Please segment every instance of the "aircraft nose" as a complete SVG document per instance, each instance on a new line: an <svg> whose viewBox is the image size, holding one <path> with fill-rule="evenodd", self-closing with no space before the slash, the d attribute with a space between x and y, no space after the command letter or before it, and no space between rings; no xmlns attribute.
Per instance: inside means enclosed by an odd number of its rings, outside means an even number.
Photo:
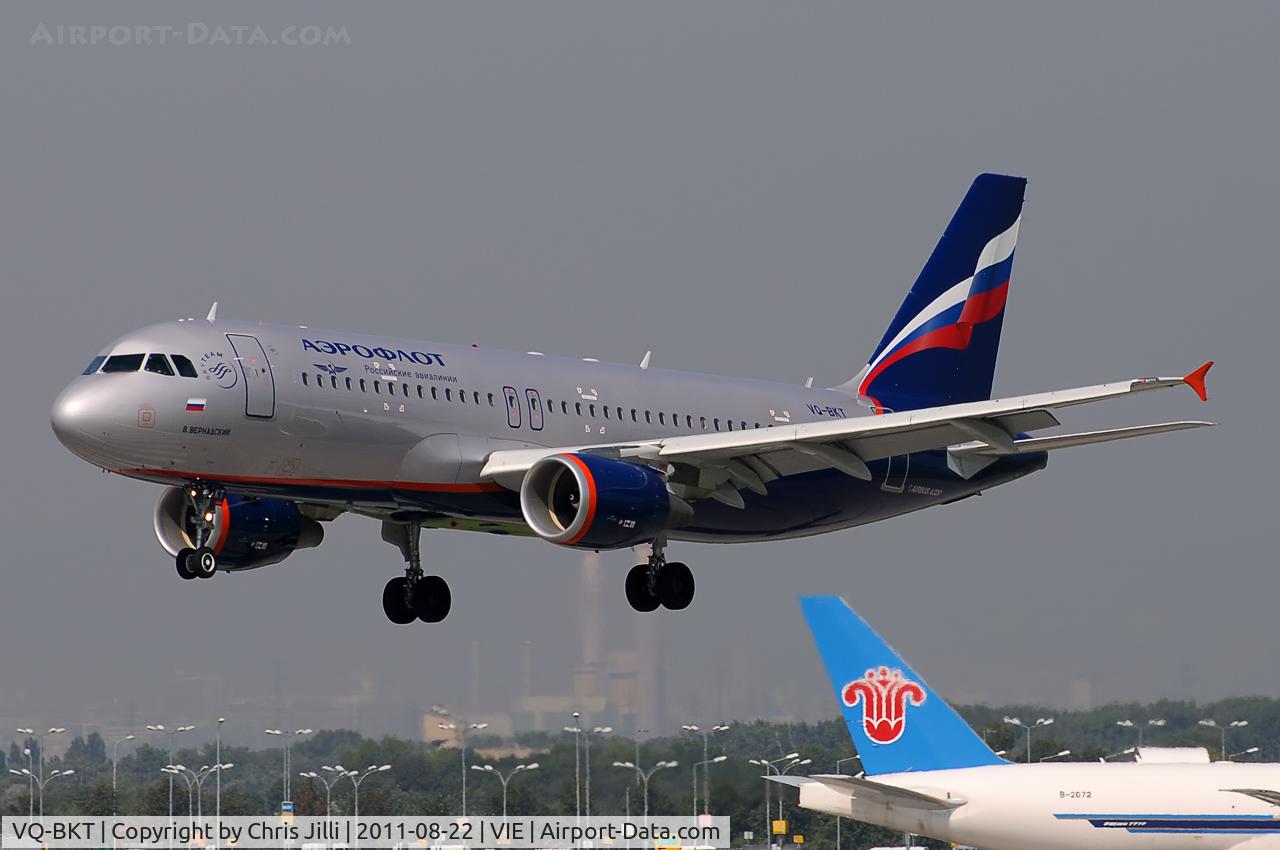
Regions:
<svg viewBox="0 0 1280 850"><path fill-rule="evenodd" d="M82 385L72 384L63 391L55 401L51 413L51 427L59 441L70 451L90 461L105 447L106 439L101 418L97 413L90 393Z"/></svg>

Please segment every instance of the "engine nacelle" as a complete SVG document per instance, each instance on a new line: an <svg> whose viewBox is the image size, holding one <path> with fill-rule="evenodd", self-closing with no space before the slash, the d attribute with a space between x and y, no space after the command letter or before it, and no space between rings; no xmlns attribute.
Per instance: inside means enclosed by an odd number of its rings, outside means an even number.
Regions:
<svg viewBox="0 0 1280 850"><path fill-rule="evenodd" d="M280 562L295 550L317 546L323 541L323 528L317 521L301 515L295 503L288 500L248 497L228 494L214 510L213 530L208 543L217 556L219 569L230 571L252 569ZM154 524L156 536L165 550L174 557L181 549L194 547L196 524L195 509L183 488L170 487L162 494L155 507Z"/></svg>
<svg viewBox="0 0 1280 850"><path fill-rule="evenodd" d="M669 493L664 478L650 467L588 454L557 454L541 459L531 467L525 476L520 489L521 508L525 521L538 535L552 543L583 549L617 549L651 541L664 529L684 524L693 515L689 504Z"/></svg>

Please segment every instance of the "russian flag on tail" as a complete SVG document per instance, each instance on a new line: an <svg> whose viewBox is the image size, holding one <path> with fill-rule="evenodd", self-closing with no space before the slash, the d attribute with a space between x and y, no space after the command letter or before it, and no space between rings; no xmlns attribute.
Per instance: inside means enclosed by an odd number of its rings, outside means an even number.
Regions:
<svg viewBox="0 0 1280 850"><path fill-rule="evenodd" d="M974 181L868 363L855 382L857 394L872 403L878 412L913 409L989 399L1019 228L1026 179L982 173Z"/></svg>

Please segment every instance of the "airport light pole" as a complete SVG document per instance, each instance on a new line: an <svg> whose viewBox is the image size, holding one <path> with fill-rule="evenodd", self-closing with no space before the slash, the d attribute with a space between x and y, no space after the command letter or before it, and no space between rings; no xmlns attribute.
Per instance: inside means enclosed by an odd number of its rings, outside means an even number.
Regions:
<svg viewBox="0 0 1280 850"><path fill-rule="evenodd" d="M1033 724L1025 724L1017 717L1004 716L1003 722L1010 725L1017 726L1025 730L1026 734L1026 762L1030 764L1032 755L1031 746L1031 732L1033 728L1047 726L1051 725L1055 722L1054 718L1037 718Z"/></svg>
<svg viewBox="0 0 1280 850"><path fill-rule="evenodd" d="M1122 756L1136 754L1138 748L1134 747L1130 747L1121 751L1104 756L1101 761L1105 762Z"/></svg>
<svg viewBox="0 0 1280 850"><path fill-rule="evenodd" d="M1071 755L1071 749L1064 749L1052 755L1041 757L1038 761L1042 763Z"/></svg>
<svg viewBox="0 0 1280 850"><path fill-rule="evenodd" d="M291 790L290 779L291 752L292 740L297 737L310 734L314 731L309 728L295 730L291 733L278 729L264 729L265 734L284 738L282 783L283 793L282 801L290 801L290 794Z"/></svg>
<svg viewBox="0 0 1280 850"><path fill-rule="evenodd" d="M28 778L29 794L29 812L28 819L34 818L34 810L35 788L34 783L30 777ZM23 753L27 759L29 771L33 769L33 755L30 747L23 747Z"/></svg>
<svg viewBox="0 0 1280 850"><path fill-rule="evenodd" d="M189 818L189 822L192 822L194 817L194 786L193 779L194 773L184 766L176 764L170 764L161 768L161 772L167 773L171 776L180 776L186 783L188 788Z"/></svg>
<svg viewBox="0 0 1280 850"><path fill-rule="evenodd" d="M585 785L584 805L587 817L591 818L591 765L590 756L591 734L604 735L612 733L612 727L606 726L597 726L590 729L583 728L584 745Z"/></svg>
<svg viewBox="0 0 1280 850"><path fill-rule="evenodd" d="M1137 729L1138 738L1137 747L1140 748L1143 746L1143 735L1145 727L1128 719L1116 721L1116 725L1123 728ZM1146 726L1156 728L1164 727L1168 721L1164 719L1158 719L1152 718L1147 721Z"/></svg>
<svg viewBox="0 0 1280 850"><path fill-rule="evenodd" d="M563 727L563 731L574 734L575 746L575 818L580 820L581 814L581 792L580 769L580 743L582 730L580 723L581 712L575 711L571 713L574 721L573 725Z"/></svg>
<svg viewBox="0 0 1280 850"><path fill-rule="evenodd" d="M1230 761L1239 756L1250 755L1254 754L1260 751L1259 746L1254 746L1240 752L1228 755L1226 760Z"/></svg>
<svg viewBox="0 0 1280 850"><path fill-rule="evenodd" d="M465 819L467 810L466 798L467 794L467 770L468 766L466 757L467 739L467 729L476 730L481 730L488 727L489 723L479 723L463 724L451 722L437 724L440 729L448 731L458 731L462 765L461 784L461 815Z"/></svg>
<svg viewBox="0 0 1280 850"><path fill-rule="evenodd" d="M653 775L663 769L678 767L678 761L660 761L652 768L646 772L635 763L629 761L625 762L614 761L612 766L634 770L639 777L643 786L644 812L645 824L648 825L649 801L649 782Z"/></svg>
<svg viewBox="0 0 1280 850"><path fill-rule="evenodd" d="M221 758L221 730L225 721L225 717L219 717L216 724L215 745L215 757L217 774L215 778L215 827L217 836L221 837L221 813L220 809L221 795L221 773L224 768Z"/></svg>
<svg viewBox="0 0 1280 850"><path fill-rule="evenodd" d="M696 818L698 814L698 783L697 781L698 771L700 767L707 771L711 763L720 763L727 760L727 756L720 755L715 757L701 761L695 763L693 767L693 816ZM706 801L706 796L704 792L704 806L709 808L709 802ZM704 814L709 814L706 808L704 808ZM709 784L709 774L707 780L705 784Z"/></svg>
<svg viewBox="0 0 1280 850"><path fill-rule="evenodd" d="M1235 720L1228 723L1220 724L1215 719L1203 719L1198 721L1198 725L1203 727L1216 729L1220 732L1221 738L1221 760L1227 760L1226 745L1226 734L1229 728L1242 728L1248 725L1248 720Z"/></svg>
<svg viewBox="0 0 1280 850"><path fill-rule="evenodd" d="M750 764L766 767L764 800L766 817L766 825L765 834L767 842L772 845L771 815L770 800L770 781L768 777L770 773L777 771L776 764L782 762L794 759L798 760L800 756L798 752L793 752L773 761L762 758L749 760Z"/></svg>
<svg viewBox="0 0 1280 850"><path fill-rule="evenodd" d="M528 764L518 764L510 771L504 774L492 765L488 764L482 766L478 765L471 765L470 769L492 774L501 781L502 791L502 816L505 825L507 818L507 788L511 778L518 773L538 769L540 765L536 762Z"/></svg>
<svg viewBox="0 0 1280 850"><path fill-rule="evenodd" d="M811 758L796 759L783 766L778 772L780 776L788 773L793 768L797 766L804 766L813 763ZM778 801L779 803L779 821L784 820L783 813L783 797L780 792Z"/></svg>
<svg viewBox="0 0 1280 850"><path fill-rule="evenodd" d="M43 816L43 797L45 786L57 778L70 776L75 774L74 769L62 770L52 770L48 777L37 776L29 769L24 768L20 771L10 769L10 773L21 776L24 775L28 777L29 781L33 781L39 790L39 816L42 822Z"/></svg>
<svg viewBox="0 0 1280 850"><path fill-rule="evenodd" d="M319 774L314 771L299 772L300 776L311 779L320 781L326 790L326 819L331 818L331 792L332 788L345 774L345 772L338 773L331 780L326 776ZM336 772L336 768L325 764L321 769L330 772Z"/></svg>
<svg viewBox="0 0 1280 850"><path fill-rule="evenodd" d="M145 727L147 731L168 735L168 748L169 764L174 762L174 741L176 734L190 731L194 729L194 725L179 726L171 730L163 724L150 724ZM169 774L168 803L169 817L172 822L173 815L173 775Z"/></svg>
<svg viewBox="0 0 1280 850"><path fill-rule="evenodd" d="M704 813L709 811L709 802L705 798L709 796L709 769L708 765L713 761L709 756L709 737L716 733L729 730L730 726L724 723L719 723L704 731L697 724L686 724L681 727L684 731L700 735L703 740L703 761L698 763L704 765ZM694 778L694 791L695 799L694 814L697 814L696 798L697 794L697 773L695 767Z"/></svg>
<svg viewBox="0 0 1280 850"><path fill-rule="evenodd" d="M118 748L120 744L133 740L137 737L133 734L129 734L113 742L112 749L112 794L113 818L117 813L117 776Z"/></svg>
<svg viewBox="0 0 1280 850"><path fill-rule="evenodd" d="M638 728L636 731L636 736L634 741L635 747L635 753L634 764L640 764L640 753L641 745L640 736L644 734L648 734L650 730ZM637 777L636 784L640 785L640 780Z"/></svg>
<svg viewBox="0 0 1280 850"><path fill-rule="evenodd" d="M845 762L855 760L860 760L860 756L856 755L840 759L835 762L835 772L838 774L842 773L841 765ZM837 814L836 839L836 850L840 850L841 846L841 825L842 817Z"/></svg>
<svg viewBox="0 0 1280 850"><path fill-rule="evenodd" d="M37 740L38 758L38 773L33 773L32 779L35 784L39 784L44 778L45 746L44 740L47 735L61 734L66 732L66 727L52 727L43 733L38 733L32 728L17 728L17 732L33 737ZM31 760L29 756L29 769L36 769L30 764Z"/></svg>

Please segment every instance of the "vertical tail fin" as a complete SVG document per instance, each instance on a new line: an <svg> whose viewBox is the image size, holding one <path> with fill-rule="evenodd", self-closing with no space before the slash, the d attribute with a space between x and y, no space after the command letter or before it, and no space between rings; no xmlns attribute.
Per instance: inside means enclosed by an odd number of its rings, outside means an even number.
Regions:
<svg viewBox="0 0 1280 850"><path fill-rule="evenodd" d="M869 401L878 410L904 410L982 400L990 397L1026 182L1024 178L982 173L975 179L864 370L843 388Z"/></svg>
<svg viewBox="0 0 1280 850"><path fill-rule="evenodd" d="M864 770L868 775L971 767L1004 763L973 731L958 714L929 687L871 627L838 596L802 597L801 605L835 691Z"/></svg>

